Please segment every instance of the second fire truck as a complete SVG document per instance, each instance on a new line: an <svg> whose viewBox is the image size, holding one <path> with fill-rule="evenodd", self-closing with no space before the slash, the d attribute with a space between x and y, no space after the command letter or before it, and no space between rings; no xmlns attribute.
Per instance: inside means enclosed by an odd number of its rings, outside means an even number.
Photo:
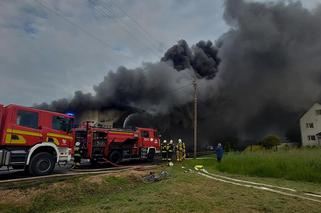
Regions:
<svg viewBox="0 0 321 213"><path fill-rule="evenodd" d="M154 157L160 152L160 140L156 130L149 128L122 129L113 129L107 128L97 125L93 125L89 122L85 122L81 127L74 129L75 139L75 161L79 161L81 159L88 159L94 164L108 161L116 164L122 161L133 160L132 159L153 161Z"/></svg>

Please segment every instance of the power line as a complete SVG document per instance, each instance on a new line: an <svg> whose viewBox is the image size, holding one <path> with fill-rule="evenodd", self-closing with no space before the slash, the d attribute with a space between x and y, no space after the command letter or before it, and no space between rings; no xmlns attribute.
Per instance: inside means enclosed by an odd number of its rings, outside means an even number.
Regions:
<svg viewBox="0 0 321 213"><path fill-rule="evenodd" d="M49 11L57 16L58 16L67 22L80 30L88 36L115 52L114 48L110 44L103 40L98 37L80 25L74 22L73 22L69 19L64 16L56 10L49 7L39 0L33 0L37 3L42 7ZM127 55L121 54L122 55L128 58L132 59L134 58ZM111 63L113 63L112 61Z"/></svg>
<svg viewBox="0 0 321 213"><path fill-rule="evenodd" d="M131 32L125 27L127 26L128 28L128 25L123 22L122 22L117 19L112 19L111 16L112 15L109 15L106 8L100 5L100 7L94 6L94 9L103 16L108 18L112 20L115 22L122 24L124 26L124 30L131 36L129 38L133 39L133 38L137 41L143 44L144 46L144 42L137 38L137 36ZM146 50L148 50L158 58L160 57L155 51L154 53L154 49L153 49L148 46L146 46Z"/></svg>
<svg viewBox="0 0 321 213"><path fill-rule="evenodd" d="M146 37L150 39L153 43L154 41L156 45L156 49L162 54L162 52L158 49L158 45L162 44L158 40L154 38L152 34L147 31L136 19L128 14L120 5L116 3L112 0L110 0L109 3L115 7L117 8L130 19L135 23L138 27L139 28L147 35ZM103 1L105 0L101 0Z"/></svg>
<svg viewBox="0 0 321 213"><path fill-rule="evenodd" d="M100 13L102 13L108 18L115 22L122 24L127 33L133 37L130 38L135 38L135 40L140 42L145 45L148 50L158 58L161 58L161 55L154 49L158 49L153 46L150 46L142 40L134 33L130 32L131 25L127 25L129 24L125 22L120 19L113 19L111 14L115 13L115 9L114 11L113 8L108 8L109 5L105 4L107 3L103 1L102 0L100 5L99 3L100 9ZM99 8L96 6L93 7L98 11Z"/></svg>
<svg viewBox="0 0 321 213"><path fill-rule="evenodd" d="M194 126L194 159L196 159L197 155L197 126L198 122L197 117L197 105L198 107L197 102L197 84L196 77L193 81L194 95L194 123L193 128Z"/></svg>
<svg viewBox="0 0 321 213"><path fill-rule="evenodd" d="M115 22L121 23L124 27L125 28L127 33L129 34L138 41L145 45L148 49L149 50L150 50L152 54L156 55L157 59L158 58L162 57L157 53L159 52L155 51L154 47L149 46L149 45L142 40L134 33L132 34L130 31L131 25L130 25L126 22L121 19L118 19L114 18L114 19L109 16L107 17L109 18ZM102 1L99 1L102 3L98 5L103 8L103 10L107 11L112 14L115 13L116 15L116 13L112 5L107 5L106 2ZM112 6L111 7L111 8L108 7Z"/></svg>

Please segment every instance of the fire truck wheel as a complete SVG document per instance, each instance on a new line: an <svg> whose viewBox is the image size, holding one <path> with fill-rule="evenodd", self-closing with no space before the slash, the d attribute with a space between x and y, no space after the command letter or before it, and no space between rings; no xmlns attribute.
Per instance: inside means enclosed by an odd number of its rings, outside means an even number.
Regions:
<svg viewBox="0 0 321 213"><path fill-rule="evenodd" d="M40 152L42 153L38 153L32 157L32 158L29 165L29 172L34 175L38 176L51 174L55 166L55 160L54 156L46 152Z"/></svg>
<svg viewBox="0 0 321 213"><path fill-rule="evenodd" d="M115 150L114 151L113 150L109 156L109 160L113 163L117 164L120 163L121 159L122 161L122 156L120 152L121 151Z"/></svg>

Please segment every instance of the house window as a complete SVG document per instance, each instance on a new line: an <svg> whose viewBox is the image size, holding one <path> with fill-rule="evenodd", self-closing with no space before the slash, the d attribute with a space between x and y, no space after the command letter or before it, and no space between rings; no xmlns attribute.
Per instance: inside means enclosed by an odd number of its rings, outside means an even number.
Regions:
<svg viewBox="0 0 321 213"><path fill-rule="evenodd" d="M38 113L34 112L26 111L19 110L17 114L16 124L22 126L37 129L39 127L38 124Z"/></svg>
<svg viewBox="0 0 321 213"><path fill-rule="evenodd" d="M321 115L321 109L317 110L316 111L316 115Z"/></svg>
<svg viewBox="0 0 321 213"><path fill-rule="evenodd" d="M309 140L315 141L316 139L317 138L313 135L309 135L308 137L308 141Z"/></svg>
<svg viewBox="0 0 321 213"><path fill-rule="evenodd" d="M312 123L306 123L306 128L314 128L314 124Z"/></svg>

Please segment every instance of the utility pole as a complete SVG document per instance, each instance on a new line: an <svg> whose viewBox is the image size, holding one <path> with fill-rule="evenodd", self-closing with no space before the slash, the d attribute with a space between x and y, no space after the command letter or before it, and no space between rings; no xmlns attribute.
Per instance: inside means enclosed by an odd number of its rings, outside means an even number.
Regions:
<svg viewBox="0 0 321 213"><path fill-rule="evenodd" d="M197 155L197 86L196 77L193 81L194 93L194 159L196 159Z"/></svg>

